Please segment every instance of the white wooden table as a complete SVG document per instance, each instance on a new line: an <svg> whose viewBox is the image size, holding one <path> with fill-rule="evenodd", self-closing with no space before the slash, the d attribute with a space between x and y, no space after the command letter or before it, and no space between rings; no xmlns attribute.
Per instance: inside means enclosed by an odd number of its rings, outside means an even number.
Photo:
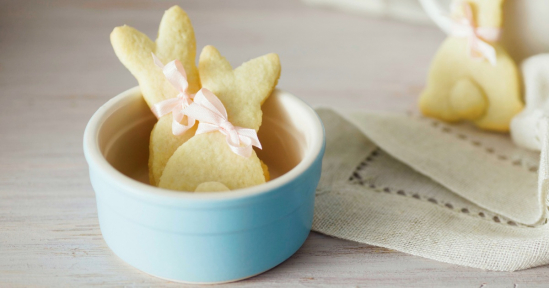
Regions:
<svg viewBox="0 0 549 288"><path fill-rule="evenodd" d="M109 42L109 34L113 27L124 24L132 25L154 38L162 12L175 3L151 1L73 1L60 0L48 2L0 1L0 287L45 286L173 286L177 284L149 276L124 263L109 250L102 238L97 219L95 200L82 150L82 135L87 121L98 107L119 92L136 85L136 81L117 60ZM213 44L236 66L243 61L270 52L279 53L283 69L279 87L300 96L313 105L333 105L366 109L400 111L414 110L432 56L445 35L433 27L412 25L308 7L297 1L244 1L177 1L189 13L195 27L199 49L207 44ZM292 286L409 287L549 287L549 266L511 273L491 272L441 263L385 249L311 233L303 247L286 262L259 276L227 286L262 287Z"/></svg>

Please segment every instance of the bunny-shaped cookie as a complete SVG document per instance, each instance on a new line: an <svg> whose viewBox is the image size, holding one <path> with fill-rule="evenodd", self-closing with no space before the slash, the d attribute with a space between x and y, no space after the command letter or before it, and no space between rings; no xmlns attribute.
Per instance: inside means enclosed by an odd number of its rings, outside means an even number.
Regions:
<svg viewBox="0 0 549 288"><path fill-rule="evenodd" d="M495 42L497 35L502 24L502 10L503 0L464 0L454 2L461 5L455 5L453 16L464 21L466 26L458 27L457 34L463 35L450 35L440 47L432 63L428 78L427 85L420 98L420 108L424 115L451 122L462 120L468 120L474 122L479 128L498 131L508 131L511 118L522 110L523 106L521 99L519 73L514 62L501 45ZM486 51L487 56L478 54L481 50Z"/></svg>
<svg viewBox="0 0 549 288"><path fill-rule="evenodd" d="M168 162L160 179L159 187L184 191L195 191L202 184L206 182L217 182L219 187L226 187L231 190L248 187L266 182L263 165L253 150L250 157L244 157L234 153L227 144L226 136L218 132L211 132L203 134L196 135L178 148ZM273 91L280 75L280 63L277 54L270 54L250 60L234 70L226 59L221 56L217 49L212 46L206 46L201 53L199 63L199 72L202 85L218 97L226 109L230 123L235 126L259 130L262 120L261 105Z"/></svg>
<svg viewBox="0 0 549 288"><path fill-rule="evenodd" d="M116 54L120 60L138 80L144 99L150 107L164 100L175 97L179 93L166 78L162 72L155 64L150 53L154 53L163 64L176 59L182 63L187 76L189 93L196 93L201 87L195 60L196 56L196 43L193 28L187 14L178 6L174 6L165 12L160 24L158 36L155 43L145 35L132 27L126 26L116 27L111 34L111 41ZM149 177L151 184L157 185L167 162L177 148L193 136L197 127L192 128L180 135L176 136L172 133L172 115L168 114L161 117L151 132L149 160Z"/></svg>

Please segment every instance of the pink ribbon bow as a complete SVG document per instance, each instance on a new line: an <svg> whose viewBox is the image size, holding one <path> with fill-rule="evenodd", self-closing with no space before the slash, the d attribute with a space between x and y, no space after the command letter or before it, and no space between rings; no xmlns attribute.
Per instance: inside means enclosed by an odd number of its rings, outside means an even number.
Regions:
<svg viewBox="0 0 549 288"><path fill-rule="evenodd" d="M156 66L162 69L165 76L168 80L179 92L176 97L165 100L153 105L152 112L159 118L171 112L173 117L172 126L172 133L175 135L180 135L184 133L189 129L195 125L195 118L189 116L184 113L184 108L188 107L192 102L194 95L187 93L188 83L186 73L183 66L179 60L175 60L170 62L164 66L160 60L152 53L153 60ZM187 125L181 124L181 121L187 116Z"/></svg>
<svg viewBox="0 0 549 288"><path fill-rule="evenodd" d="M217 131L219 131L226 136L227 143L232 151L237 154L244 157L250 157L252 150L252 145L261 149L262 148L255 130L241 127L236 127L228 121L227 111L221 101L212 92L203 87L194 97L194 102L183 110L185 114L199 121L199 125L195 135Z"/></svg>
<svg viewBox="0 0 549 288"><path fill-rule="evenodd" d="M464 17L459 19L455 19L452 27L451 36L468 38L468 49L472 58L479 59L485 58L495 67L497 63L497 60L495 48L483 40L494 42L498 41L501 33L501 29L486 27L476 27L476 23L474 21L472 10L470 3L463 2L464 13ZM454 4L453 8L457 8Z"/></svg>

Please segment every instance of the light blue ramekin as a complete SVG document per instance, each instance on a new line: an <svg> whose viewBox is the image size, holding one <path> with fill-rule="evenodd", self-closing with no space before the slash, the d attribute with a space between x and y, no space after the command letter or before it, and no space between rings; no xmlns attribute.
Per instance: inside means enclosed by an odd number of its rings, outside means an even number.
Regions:
<svg viewBox="0 0 549 288"><path fill-rule="evenodd" d="M284 174L262 185L228 192L198 193L179 192L158 188L145 183L148 136L155 119L142 98L139 88L135 87L118 95L99 108L87 125L84 136L84 151L89 167L91 182L96 194L100 227L106 243L124 261L149 274L174 281L194 283L216 283L234 281L256 275L274 267L293 255L305 241L312 225L315 190L319 181L325 142L323 126L317 114L300 99L288 93L276 90L264 105L264 122L259 135L269 135L275 144L264 146L263 156L272 160L272 165L282 167L291 165ZM284 155L294 155L286 160ZM269 153L276 154L268 158Z"/></svg>

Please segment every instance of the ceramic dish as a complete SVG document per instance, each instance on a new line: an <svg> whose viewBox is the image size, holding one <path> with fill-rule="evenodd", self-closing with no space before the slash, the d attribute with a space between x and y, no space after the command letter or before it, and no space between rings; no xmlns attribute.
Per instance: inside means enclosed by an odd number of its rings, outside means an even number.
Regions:
<svg viewBox="0 0 549 288"><path fill-rule="evenodd" d="M96 194L100 228L106 242L116 255L131 265L149 274L174 281L198 283L215 283L233 281L249 277L265 271L279 264L296 252L308 236L312 223L315 192L320 176L325 143L323 126L317 114L299 98L279 90L275 91L263 105L264 116L259 135L264 150L257 150L259 157L269 166L272 179L265 184L229 192L193 193L166 190L149 185L147 165L149 136L156 119L142 98L139 87L135 87L118 95L99 108L87 125L84 137L84 151L89 167L91 182Z"/></svg>

